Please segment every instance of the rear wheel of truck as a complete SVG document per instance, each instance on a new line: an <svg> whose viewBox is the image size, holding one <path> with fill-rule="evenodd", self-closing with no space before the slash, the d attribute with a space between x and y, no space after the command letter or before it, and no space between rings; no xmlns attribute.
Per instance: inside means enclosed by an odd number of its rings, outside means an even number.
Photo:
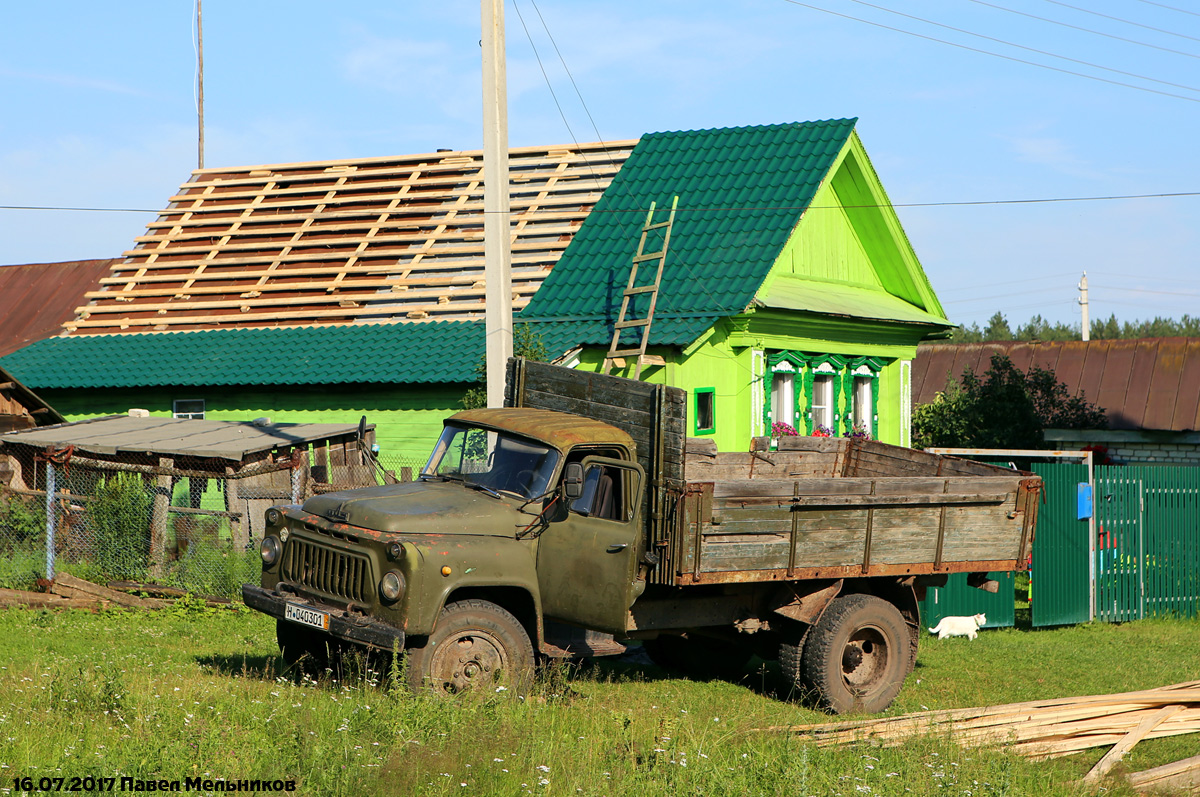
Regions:
<svg viewBox="0 0 1200 797"><path fill-rule="evenodd" d="M475 690L492 692L510 689L520 693L527 689L532 678L534 658L529 636L518 620L507 610L488 601L473 599L449 603L442 611L435 629L424 646L409 651L407 677L413 689L430 689L441 694L454 694Z"/></svg>
<svg viewBox="0 0 1200 797"><path fill-rule="evenodd" d="M832 601L817 623L810 629L804 644L800 672L804 683L812 689L823 706L837 713L863 712L876 713L887 708L899 692L908 671L910 652L910 635L903 617L897 608L883 599L869 595L855 594L840 597Z"/></svg>
<svg viewBox="0 0 1200 797"><path fill-rule="evenodd" d="M717 679L732 680L741 675L753 655L752 649L720 640L696 636L684 637L668 634L663 634L658 637L645 640L643 646L651 660L662 669L679 672L698 679L707 680Z"/></svg>

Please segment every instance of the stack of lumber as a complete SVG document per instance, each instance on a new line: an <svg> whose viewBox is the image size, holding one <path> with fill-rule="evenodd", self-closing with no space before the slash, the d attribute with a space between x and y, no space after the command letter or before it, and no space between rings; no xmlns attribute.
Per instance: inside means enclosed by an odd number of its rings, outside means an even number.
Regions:
<svg viewBox="0 0 1200 797"><path fill-rule="evenodd" d="M38 582L47 586L48 592L38 592L4 589L0 589L0 607L53 608L102 608L115 605L128 608L159 609L171 606L176 598L181 598L188 594L185 590L161 585L126 582L112 582L106 586L84 580L67 573L57 573L53 582ZM232 601L220 597L200 596L208 607L232 607ZM131 592L143 593L156 597L143 597Z"/></svg>
<svg viewBox="0 0 1200 797"><path fill-rule="evenodd" d="M57 573L50 589L52 593L65 597L86 600L101 601L106 605L111 604L131 608L145 608L154 609L163 608L170 605L169 601L151 598L144 598L87 581L65 573Z"/></svg>
<svg viewBox="0 0 1200 797"><path fill-rule="evenodd" d="M1090 748L1113 746L1085 778L1086 783L1102 778L1139 740L1200 732L1200 680L1140 691L1029 702L988 707L924 712L883 719L837 722L803 726L778 726L768 729L804 734L820 747L868 740L886 746L895 746L916 735L943 734L964 746L1006 745L1012 750L1030 758L1041 759L1059 757ZM1200 781L1200 756L1131 776L1145 780L1145 787L1135 783L1138 789Z"/></svg>

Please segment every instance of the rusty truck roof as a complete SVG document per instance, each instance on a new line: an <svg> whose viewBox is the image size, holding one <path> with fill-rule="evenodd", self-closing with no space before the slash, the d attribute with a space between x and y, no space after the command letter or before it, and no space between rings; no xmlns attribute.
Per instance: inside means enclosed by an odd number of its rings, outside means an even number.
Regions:
<svg viewBox="0 0 1200 797"><path fill-rule="evenodd" d="M624 446L631 454L636 452L634 441L627 433L607 423L577 415L549 410L525 408L503 408L467 410L459 412L447 419L447 423L459 421L506 430L542 441L563 451L581 443L596 443Z"/></svg>

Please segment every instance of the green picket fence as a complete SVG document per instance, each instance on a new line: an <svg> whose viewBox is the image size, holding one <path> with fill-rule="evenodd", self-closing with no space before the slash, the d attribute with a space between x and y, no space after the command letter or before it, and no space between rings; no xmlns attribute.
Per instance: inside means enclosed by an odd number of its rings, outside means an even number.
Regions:
<svg viewBox="0 0 1200 797"><path fill-rule="evenodd" d="M1097 467L1096 503L1097 537L1095 567L1096 619L1116 622L1156 616L1196 617L1200 610L1200 468L1140 466Z"/></svg>
<svg viewBox="0 0 1200 797"><path fill-rule="evenodd" d="M1093 546L1088 522L1077 518L1077 485L1087 480L1087 467L1081 463L1035 463L1031 468L1044 480L1046 500L1041 506L1031 557L1031 624L1038 627L1086 623L1093 615L1099 621L1120 622L1148 617L1200 615L1200 468L1164 466L1096 466L1094 502L1096 537ZM930 626L943 616L988 613L988 626L1013 625L1012 578L1005 579L998 594L988 594L967 586L964 577L955 576L945 587L928 590L921 607L924 621Z"/></svg>

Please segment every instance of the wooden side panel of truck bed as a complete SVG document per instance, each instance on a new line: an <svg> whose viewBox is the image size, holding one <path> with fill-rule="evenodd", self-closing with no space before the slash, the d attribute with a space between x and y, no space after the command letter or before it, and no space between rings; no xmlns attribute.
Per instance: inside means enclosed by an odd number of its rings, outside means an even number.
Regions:
<svg viewBox="0 0 1200 797"><path fill-rule="evenodd" d="M1035 522L1039 492L1038 481L1015 473L1008 476L970 477L901 477L779 480L755 479L689 483L684 496L676 538L677 584L1014 570L1023 569Z"/></svg>

